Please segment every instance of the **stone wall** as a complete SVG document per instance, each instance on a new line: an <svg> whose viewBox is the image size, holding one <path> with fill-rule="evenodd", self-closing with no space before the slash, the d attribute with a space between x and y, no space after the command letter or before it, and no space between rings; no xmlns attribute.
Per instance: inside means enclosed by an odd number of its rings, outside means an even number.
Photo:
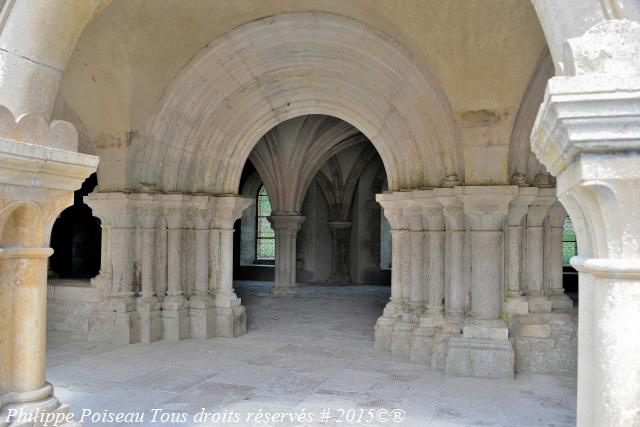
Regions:
<svg viewBox="0 0 640 427"><path fill-rule="evenodd" d="M516 360L516 373L546 373L576 375L577 369L577 350L578 314L577 309L559 313L530 314L515 316L510 332L513 337Z"/></svg>
<svg viewBox="0 0 640 427"><path fill-rule="evenodd" d="M54 331L65 331L85 336L88 332L89 322L89 318L99 300L98 292L95 286L92 286L89 280L67 280L49 279L47 289L47 329Z"/></svg>

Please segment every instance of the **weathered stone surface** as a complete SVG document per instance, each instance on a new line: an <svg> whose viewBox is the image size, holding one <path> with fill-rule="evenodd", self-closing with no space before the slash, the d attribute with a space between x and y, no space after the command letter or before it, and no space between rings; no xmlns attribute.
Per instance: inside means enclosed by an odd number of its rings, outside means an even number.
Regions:
<svg viewBox="0 0 640 427"><path fill-rule="evenodd" d="M506 340L490 340L473 338L455 337L451 337L448 342L445 365L445 372L450 375L457 376L469 376L481 378L514 378L514 367L515 359L513 347L510 341Z"/></svg>

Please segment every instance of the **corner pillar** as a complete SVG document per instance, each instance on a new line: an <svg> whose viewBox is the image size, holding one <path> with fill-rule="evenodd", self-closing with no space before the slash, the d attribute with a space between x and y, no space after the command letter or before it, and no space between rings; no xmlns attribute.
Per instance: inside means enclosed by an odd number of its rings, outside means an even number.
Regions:
<svg viewBox="0 0 640 427"><path fill-rule="evenodd" d="M210 292L214 295L215 317L215 324L216 336L229 337L236 337L246 333L246 323L247 317L245 307L241 305L241 300L236 295L233 289L233 241L234 223L251 203L250 199L237 196L218 196L214 198L214 212L210 236L209 245L210 276L209 280Z"/></svg>
<svg viewBox="0 0 640 427"><path fill-rule="evenodd" d="M550 173L557 176L557 196L570 215L575 228L579 247L579 255L570 262L579 271L578 369L577 426L617 427L638 425L640 418L640 307L640 198L637 193L640 186L640 77L640 23L624 20L608 20L595 25L580 37L568 40L564 46L564 75L551 78L532 133L532 149Z"/></svg>
<svg viewBox="0 0 640 427"><path fill-rule="evenodd" d="M410 309L411 287L411 233L409 223L410 212L415 206L411 192L402 192L376 194L376 199L383 208L385 216L389 222L392 240L391 255L391 298L385 307L382 315L376 322L374 333L374 350L380 352L391 352L393 346L398 357L409 357L409 340L411 332L415 326ZM394 336L394 328L396 344L392 343ZM422 276L415 276L416 281ZM398 322L403 324L396 328Z"/></svg>
<svg viewBox="0 0 640 427"><path fill-rule="evenodd" d="M110 264L107 268L110 272L110 283L106 283L102 301L97 304L96 308L89 318L88 340L109 341L120 343L136 343L140 341L139 317L136 308L135 293L133 289L134 269L135 225L135 211L127 194L120 192L97 192L85 197L85 202L92 210L93 214L101 220L103 227L103 234L107 226L110 249Z"/></svg>
<svg viewBox="0 0 640 427"><path fill-rule="evenodd" d="M85 178L96 170L98 158L50 146L42 139L57 133L44 118L19 125L6 107L0 107L0 120L3 124L0 130L0 281L2 288L0 295L0 389L0 424L23 424L10 416L13 410L34 414L43 412L68 413L69 408L59 402L45 376L46 358L47 261L53 251L49 247L51 230L58 215L73 202L73 191L80 187ZM72 132L57 135L62 146L77 146L77 133L69 123L56 128ZM39 123L46 123L47 129L36 129ZM42 422L35 422L33 426L41 426ZM4 90L0 98L4 99Z"/></svg>

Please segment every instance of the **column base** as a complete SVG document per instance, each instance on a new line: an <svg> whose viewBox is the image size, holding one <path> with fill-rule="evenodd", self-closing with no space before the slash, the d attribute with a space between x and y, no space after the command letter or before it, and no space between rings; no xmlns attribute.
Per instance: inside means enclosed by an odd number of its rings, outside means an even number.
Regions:
<svg viewBox="0 0 640 427"><path fill-rule="evenodd" d="M544 296L529 296L528 299L529 308L529 312L534 313L550 313L552 310L552 301Z"/></svg>
<svg viewBox="0 0 640 427"><path fill-rule="evenodd" d="M62 404L53 394L53 386L49 383L45 383L45 385L39 389L26 392L10 392L2 397L7 401L0 409L0 426L23 427L37 427L54 425L68 427L81 427L80 423L72 421L73 416L68 405Z"/></svg>
<svg viewBox="0 0 640 427"><path fill-rule="evenodd" d="M162 304L163 339L169 341L176 341L188 338L190 334L189 313L185 298L181 295L177 296L167 296Z"/></svg>
<svg viewBox="0 0 640 427"><path fill-rule="evenodd" d="M215 312L212 298L205 295L193 295L189 301L189 308L190 330L192 338L200 338L204 339L213 337L216 335L215 322Z"/></svg>
<svg viewBox="0 0 640 427"><path fill-rule="evenodd" d="M431 362L433 346L433 342L438 329L439 328L419 325L414 331L411 340L411 350L409 359L411 363L414 363L427 366L431 366Z"/></svg>
<svg viewBox="0 0 640 427"><path fill-rule="evenodd" d="M478 338L468 338L463 336L450 338L447 345L445 365L445 371L446 375L495 379L514 379L515 369L514 363L515 355L512 343L508 340L494 340Z"/></svg>
<svg viewBox="0 0 640 427"><path fill-rule="evenodd" d="M95 310L91 315L89 319L88 332L88 340L93 341L107 341L124 344L140 343L140 323L139 314L135 309L135 305L133 299L125 301L111 301L104 303Z"/></svg>
<svg viewBox="0 0 640 427"><path fill-rule="evenodd" d="M275 286L272 290L270 294L273 297L295 297L297 294L297 287L295 286Z"/></svg>
<svg viewBox="0 0 640 427"><path fill-rule="evenodd" d="M503 320L499 319L492 320L476 319L467 318L464 323L463 330L463 336L466 338L471 338L491 340L499 340L503 341L508 340L509 330L506 324Z"/></svg>
<svg viewBox="0 0 640 427"><path fill-rule="evenodd" d="M245 307L241 305L241 301L232 290L231 292L217 295L215 301L215 324L216 336L234 338L246 334L247 327L246 326L247 317Z"/></svg>
<svg viewBox="0 0 640 427"><path fill-rule="evenodd" d="M572 310L574 306L573 301L570 297L568 297L564 292L552 295L551 295L550 299L552 304L552 310Z"/></svg>
<svg viewBox="0 0 640 427"><path fill-rule="evenodd" d="M395 323L392 329L390 350L391 352L391 356L396 359L405 361L409 361L411 352L411 345L413 333L417 325L417 323L411 320L411 316L408 314L404 314L401 319L396 322Z"/></svg>
<svg viewBox="0 0 640 427"><path fill-rule="evenodd" d="M157 341L162 338L163 330L163 322L161 316L161 306L163 305L154 298L155 297L146 299L142 296L136 303L139 318L140 338L140 343L149 343Z"/></svg>
<svg viewBox="0 0 640 427"><path fill-rule="evenodd" d="M410 362L425 365L429 367L433 370L444 370L444 361L446 350L446 344L450 336L460 334L460 328L458 324L450 321L445 320L441 312L428 314L421 318L412 335L411 345Z"/></svg>
<svg viewBox="0 0 640 427"><path fill-rule="evenodd" d="M245 307L241 305L233 307L216 307L215 312L215 336L234 338L246 334L247 329L246 324L247 317Z"/></svg>
<svg viewBox="0 0 640 427"><path fill-rule="evenodd" d="M382 316L377 319L374 331L374 352L391 352L393 331L395 324L401 319L403 315L410 315L408 304L402 301L390 300L385 307Z"/></svg>
<svg viewBox="0 0 640 427"><path fill-rule="evenodd" d="M522 296L508 296L505 301L503 306L503 310L509 320L515 315L523 315L529 313L529 304L526 298Z"/></svg>
<svg viewBox="0 0 640 427"><path fill-rule="evenodd" d="M390 352L392 343L393 329L397 319L389 317L385 317L383 314L376 322L374 329L374 352Z"/></svg>

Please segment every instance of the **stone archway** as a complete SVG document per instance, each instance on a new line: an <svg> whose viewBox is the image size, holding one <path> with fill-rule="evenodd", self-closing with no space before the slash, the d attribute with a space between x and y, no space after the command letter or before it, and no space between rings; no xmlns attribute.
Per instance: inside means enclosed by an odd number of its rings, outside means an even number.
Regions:
<svg viewBox="0 0 640 427"><path fill-rule="evenodd" d="M182 71L166 91L153 116L143 138L132 147L128 169L129 188L151 187L163 191L205 192L216 194L237 193L241 169L255 143L270 129L289 118L310 114L332 115L352 124L370 139L380 154L388 174L390 190L440 185L447 175L463 176L462 150L458 143L458 133L447 97L437 80L421 61L387 35L356 20L332 14L315 12L285 14L267 17L238 27L204 48Z"/></svg>

